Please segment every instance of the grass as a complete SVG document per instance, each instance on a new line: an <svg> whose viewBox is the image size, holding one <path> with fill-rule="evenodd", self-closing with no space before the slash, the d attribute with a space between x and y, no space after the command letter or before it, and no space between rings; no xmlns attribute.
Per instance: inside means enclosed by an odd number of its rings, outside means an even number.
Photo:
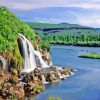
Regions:
<svg viewBox="0 0 100 100"><path fill-rule="evenodd" d="M48 100L61 100L63 99L59 98L49 97Z"/></svg>
<svg viewBox="0 0 100 100"><path fill-rule="evenodd" d="M79 57L83 58L87 58L96 59L100 59L100 53L99 53L91 52L93 53L88 53L80 55Z"/></svg>

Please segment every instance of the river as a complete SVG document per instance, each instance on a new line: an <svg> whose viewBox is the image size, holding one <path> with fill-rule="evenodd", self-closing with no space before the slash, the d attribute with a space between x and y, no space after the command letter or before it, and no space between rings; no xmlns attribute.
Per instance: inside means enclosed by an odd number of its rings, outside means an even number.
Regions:
<svg viewBox="0 0 100 100"><path fill-rule="evenodd" d="M37 95L34 99L35 100L47 100L47 99L49 96L54 97L58 97L63 99L61 100L100 100L100 60L98 59L79 58L78 59L78 55L79 55L84 52L99 52L100 54L100 48L87 47L83 47L67 46L53 46L50 52L51 54L53 64L57 66L62 66L76 68L78 71L73 75L67 79L60 82L56 84L52 84L46 85L46 90L43 92Z"/></svg>

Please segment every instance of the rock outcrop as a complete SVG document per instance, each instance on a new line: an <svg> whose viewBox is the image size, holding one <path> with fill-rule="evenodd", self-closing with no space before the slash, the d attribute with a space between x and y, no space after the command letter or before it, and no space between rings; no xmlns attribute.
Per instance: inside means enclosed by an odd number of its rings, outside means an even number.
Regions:
<svg viewBox="0 0 100 100"><path fill-rule="evenodd" d="M5 71L1 70L0 71L0 97L1 99L0 100L8 99L11 100L12 99L13 100L17 98L18 99L23 98L25 95L23 87L17 86L17 85L19 82L18 77L13 75L11 74L13 73L9 73Z"/></svg>

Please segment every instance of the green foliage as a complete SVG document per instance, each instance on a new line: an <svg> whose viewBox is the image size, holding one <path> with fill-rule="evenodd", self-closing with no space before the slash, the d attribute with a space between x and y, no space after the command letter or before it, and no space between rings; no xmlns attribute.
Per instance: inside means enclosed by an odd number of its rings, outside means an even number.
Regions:
<svg viewBox="0 0 100 100"><path fill-rule="evenodd" d="M41 23L37 23L27 22L27 24L31 26L35 31L36 33L42 36L47 35L62 35L60 36L67 35L75 35L90 34L100 34L100 30L98 30L94 28L90 27L82 26L75 24L55 24Z"/></svg>
<svg viewBox="0 0 100 100"><path fill-rule="evenodd" d="M21 33L25 35L31 39L34 39L35 35L32 29L26 24L21 21L19 20L21 19L19 19L12 13L6 8L4 7L0 7L0 45L1 43L0 47L0 51L5 51L9 49L12 49L13 46L16 46L18 34Z"/></svg>
<svg viewBox="0 0 100 100"><path fill-rule="evenodd" d="M52 29L56 28L56 29L61 28L72 29L76 29L74 28L79 29L88 29L93 30L93 28L91 27L82 26L75 24L69 24L67 23L63 24L65 23L60 24L56 24L44 23L36 23L30 22L26 22L27 24L34 28L45 29L50 29L54 28ZM60 30L62 29L58 29Z"/></svg>
<svg viewBox="0 0 100 100"><path fill-rule="evenodd" d="M46 48L48 51L50 50L51 46L48 41L42 41L39 43L41 48L44 49Z"/></svg>
<svg viewBox="0 0 100 100"><path fill-rule="evenodd" d="M34 40L35 36L35 34L33 30L26 24L23 22L12 13L5 7L0 7L0 52L8 52L12 55L13 55L12 59L13 57L15 58L14 61L16 64L17 65L12 67L17 67L15 66L19 67L21 66L22 60L19 52L17 40L19 32L20 33L21 33L28 37L30 40Z"/></svg>
<svg viewBox="0 0 100 100"><path fill-rule="evenodd" d="M100 53L91 52L93 53L88 53L80 55L79 57L86 58L99 59L100 59Z"/></svg>
<svg viewBox="0 0 100 100"><path fill-rule="evenodd" d="M41 36L44 41L54 44L68 45L72 45L87 46L100 46L100 30L96 30L95 28L82 26L74 24L54 24L38 23L26 23L29 24L34 30L35 28L35 32Z"/></svg>
<svg viewBox="0 0 100 100"><path fill-rule="evenodd" d="M49 97L48 100L61 100L63 99L59 98Z"/></svg>
<svg viewBox="0 0 100 100"><path fill-rule="evenodd" d="M33 88L34 92L38 92L40 90L40 86L39 85L35 85Z"/></svg>
<svg viewBox="0 0 100 100"><path fill-rule="evenodd" d="M44 40L45 40L51 43L56 44L70 45L86 46L100 46L100 35L98 34L99 35L95 35L85 34L87 35L83 34L85 35L77 35L79 36L71 35L63 35L65 36L56 35L52 36L54 35L51 36L51 35L45 37Z"/></svg>

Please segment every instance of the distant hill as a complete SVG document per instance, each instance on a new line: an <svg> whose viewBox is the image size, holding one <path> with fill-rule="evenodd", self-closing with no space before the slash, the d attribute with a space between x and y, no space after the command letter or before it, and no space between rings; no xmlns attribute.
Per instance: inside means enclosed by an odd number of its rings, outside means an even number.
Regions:
<svg viewBox="0 0 100 100"><path fill-rule="evenodd" d="M64 22L59 24L55 24L43 23L37 23L27 22L28 25L30 25L30 27L34 29L36 33L41 35L42 34L46 35L50 34L51 35L56 35L60 34L64 35L63 34L69 35L73 35L88 34L100 34L100 30L92 27L80 26L82 25L74 24L64 23Z"/></svg>

